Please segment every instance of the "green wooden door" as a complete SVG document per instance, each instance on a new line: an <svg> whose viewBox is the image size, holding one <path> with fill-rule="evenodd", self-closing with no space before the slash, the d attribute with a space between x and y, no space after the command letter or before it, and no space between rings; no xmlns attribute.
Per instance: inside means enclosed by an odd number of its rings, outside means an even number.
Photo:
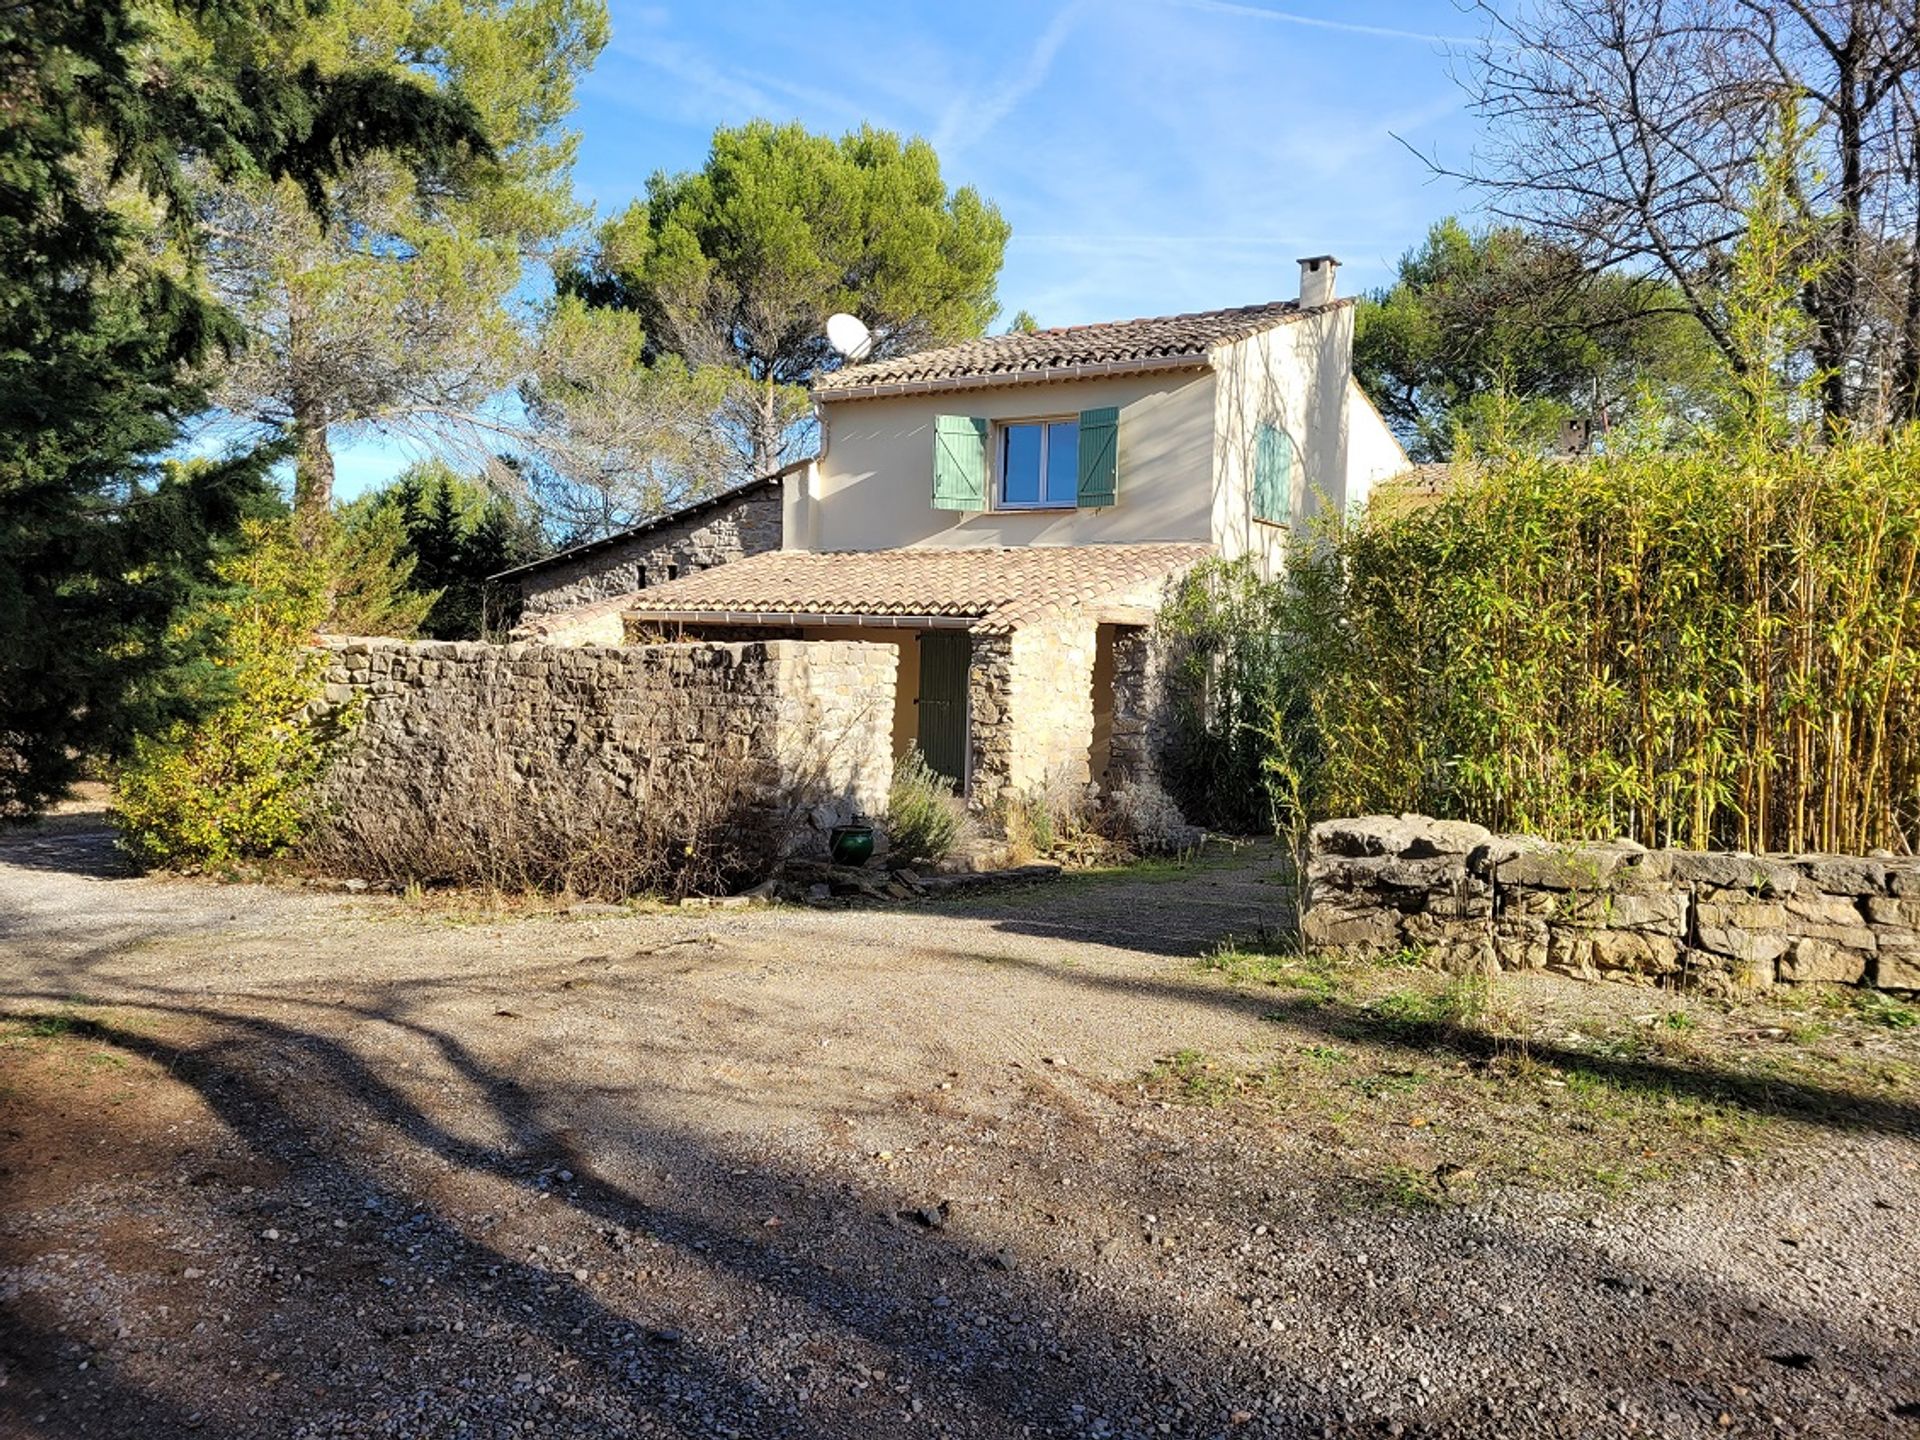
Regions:
<svg viewBox="0 0 1920 1440"><path fill-rule="evenodd" d="M920 750L931 768L952 780L957 790L963 787L966 772L968 737L968 674L971 641L963 631L928 631L919 635L919 692L917 700L917 737Z"/></svg>

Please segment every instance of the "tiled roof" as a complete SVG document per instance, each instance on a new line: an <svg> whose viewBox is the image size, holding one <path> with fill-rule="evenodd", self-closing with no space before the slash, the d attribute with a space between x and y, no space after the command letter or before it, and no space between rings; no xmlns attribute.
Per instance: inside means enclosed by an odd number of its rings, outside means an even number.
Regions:
<svg viewBox="0 0 1920 1440"><path fill-rule="evenodd" d="M1228 309L999 335L837 370L816 378L812 393L826 400L969 384L982 385L1095 373L1120 373L1205 364L1212 347L1245 338L1308 313L1292 300Z"/></svg>
<svg viewBox="0 0 1920 1440"><path fill-rule="evenodd" d="M853 621L860 618L945 619L969 622L969 628L1000 632L1114 596L1141 583L1169 577L1213 552L1202 544L1151 543L1005 548L910 548L857 552L769 552L710 569L601 605L616 606L638 620L774 623L783 618Z"/></svg>

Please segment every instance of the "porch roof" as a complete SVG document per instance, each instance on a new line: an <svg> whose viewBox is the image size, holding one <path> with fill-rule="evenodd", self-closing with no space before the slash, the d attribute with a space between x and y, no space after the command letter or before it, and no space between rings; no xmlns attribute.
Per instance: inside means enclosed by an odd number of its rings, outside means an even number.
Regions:
<svg viewBox="0 0 1920 1440"><path fill-rule="evenodd" d="M769 552L684 577L612 602L635 621L695 623L866 623L960 627L997 633L1103 602L1125 601L1125 592L1152 581L1170 578L1213 552L1210 546L1188 542L1004 548L923 547L854 552Z"/></svg>

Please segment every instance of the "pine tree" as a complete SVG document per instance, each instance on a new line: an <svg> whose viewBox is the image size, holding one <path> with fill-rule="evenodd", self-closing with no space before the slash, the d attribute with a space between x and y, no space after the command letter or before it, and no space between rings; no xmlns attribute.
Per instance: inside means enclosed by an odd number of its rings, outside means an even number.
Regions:
<svg viewBox="0 0 1920 1440"><path fill-rule="evenodd" d="M0 8L0 91L9 101L0 134L0 815L24 814L63 794L84 755L123 753L136 729L152 729L206 695L205 639L185 637L176 622L184 607L222 583L215 566L230 552L241 520L271 503L265 473L277 450L169 471L158 459L206 397L194 374L211 353L242 341L233 317L203 294L196 269L202 246L190 200L185 156L221 175L285 180L313 200L329 175L376 153L431 174L487 147L476 116L466 102L386 71L274 60L273 43L310 12L303 0L18 0Z"/></svg>

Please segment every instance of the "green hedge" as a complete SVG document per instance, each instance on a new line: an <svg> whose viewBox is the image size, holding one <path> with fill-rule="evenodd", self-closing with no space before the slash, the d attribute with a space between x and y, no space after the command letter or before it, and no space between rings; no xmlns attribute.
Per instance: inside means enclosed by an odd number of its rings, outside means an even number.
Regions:
<svg viewBox="0 0 1920 1440"><path fill-rule="evenodd" d="M1920 576L1920 433L1887 441L1752 454L1638 453L1571 464L1518 459L1462 476L1445 501L1429 511L1360 520L1297 549L1286 582L1262 585L1240 565L1204 569L1162 621L1183 650L1174 675L1186 721L1173 772L1186 797L1294 793L1313 815L1413 810L1563 838L1628 835L1649 844L1780 849L1912 849L1920 836Z"/></svg>

